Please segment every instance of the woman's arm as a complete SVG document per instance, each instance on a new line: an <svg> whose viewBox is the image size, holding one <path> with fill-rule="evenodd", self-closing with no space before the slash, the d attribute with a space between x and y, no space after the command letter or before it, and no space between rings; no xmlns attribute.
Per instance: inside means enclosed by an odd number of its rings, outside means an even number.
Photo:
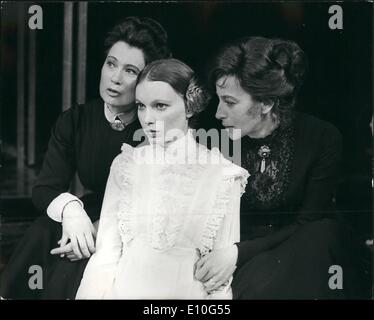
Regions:
<svg viewBox="0 0 374 320"><path fill-rule="evenodd" d="M51 136L41 170L32 191L32 200L37 209L45 212L49 208L48 213L51 218L56 221L61 222L62 218L61 216L63 208L69 201L80 199L68 193L69 186L76 170L76 157L74 147L74 142L76 133L75 123L78 116L78 108L76 107L64 112L60 115L52 130Z"/></svg>
<svg viewBox="0 0 374 320"><path fill-rule="evenodd" d="M59 242L60 248L64 248L69 240L74 253L78 259L85 257L88 258L95 250L95 231L91 221L83 207L83 203L75 196L67 192L76 170L76 165L75 142L78 138L77 127L80 115L80 107L76 106L62 113L59 117L53 129L41 171L33 188L32 197L33 203L39 210L46 211L49 217L58 222L62 222L63 231L62 236Z"/></svg>
<svg viewBox="0 0 374 320"><path fill-rule="evenodd" d="M272 249L290 237L301 225L324 217L328 217L328 214L332 212L332 201L337 181L341 157L342 141L340 133L333 126L329 125L324 128L324 130L320 138L320 147L311 168L307 181L302 204L298 212L295 223L284 227L270 235L255 239L237 243L238 249L238 256L237 267L241 266L259 253Z"/></svg>
<svg viewBox="0 0 374 320"><path fill-rule="evenodd" d="M196 279L203 282L208 292L212 292L218 289L225 292L219 292L218 295L213 293L212 297L220 298L222 295L229 296L230 284L232 275L236 268L235 263L237 259L237 248L234 244L240 240L240 204L241 178L237 178L233 180L229 179L221 183L225 184L223 193L220 197L227 197L229 201L218 210L225 213L219 230L217 231L211 252L207 254L197 262L195 275Z"/></svg>

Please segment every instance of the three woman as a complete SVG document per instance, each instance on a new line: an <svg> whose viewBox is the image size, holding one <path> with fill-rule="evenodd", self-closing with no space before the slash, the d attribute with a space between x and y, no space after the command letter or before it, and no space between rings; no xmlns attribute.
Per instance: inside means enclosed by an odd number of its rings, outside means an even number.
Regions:
<svg viewBox="0 0 374 320"><path fill-rule="evenodd" d="M130 135L122 136L132 119L137 124L132 97L118 108L113 103L120 95L121 88L118 75L124 70L128 71L129 86L134 92L137 73L146 65L145 51L137 44L119 43L117 48L131 58L131 62L122 60L115 55L108 55L106 67L119 73L100 88L101 95L110 101L105 105L106 119L110 119L112 134L106 136L96 129L100 122L88 110L85 117L79 117L84 108L76 108L61 117L70 127L56 125L58 135L52 136L50 148L58 144L57 153L48 152L34 197L38 206L38 189L49 198L41 201L55 220L59 220L63 211L63 234L60 244L64 247L69 238L71 250L66 255L73 260L94 253L90 234L94 233L89 220L85 215L81 203L69 194L64 195L72 170L62 184L58 177L62 166L49 171L59 157L72 169L76 163L83 183L85 171L87 178L87 186L93 189L92 179L100 179L98 194L102 194L111 161L119 151L119 144L126 143L122 152L113 163L102 210L102 222L99 229L96 252L88 265L76 298L100 297L105 298L161 297L204 298L218 291L226 298L231 296L230 285L235 267L239 267L232 283L233 297L239 299L320 299L357 297L359 290L356 275L346 253L352 245L349 238L343 237L342 228L333 216L333 195L337 180L341 145L340 133L331 125L308 115L295 112L294 105L306 68L306 57L295 42L256 37L241 39L223 49L215 61L211 75L220 101L216 115L233 139L242 139L242 165L251 175L240 205L240 243L236 235L229 237L223 242L210 247L199 260L190 248L202 246L194 232L204 233L198 228L191 233L191 226L206 226L189 221L195 215L186 215L186 220L166 206L178 194L184 185L204 186L206 175L186 177L177 171L179 185L171 190L167 171L156 171L151 147L168 149L163 140L138 149L146 152L141 157ZM152 66L138 80L137 92L139 117L150 141L157 138L158 130L150 125L149 114L143 115L144 110L163 112L167 109L163 100L155 102L149 92L184 96L188 89L174 86L172 80L165 78L175 70L165 70L153 79L147 79ZM169 146L178 150L181 144L191 145L193 150L199 149L186 129L186 121L189 115L187 102L182 100L184 104L180 103L178 116L162 119L173 128L181 124L184 134ZM155 186L144 187L145 172L158 181L170 187L164 189L168 201L161 203L153 193ZM330 267L337 265L344 269L344 290L334 290L329 287ZM133 202L137 209L132 211L119 201L122 190L136 190ZM126 178L127 167L134 168L134 160L151 162L152 171L134 169L132 178ZM94 276L106 261L110 270L95 287ZM190 213L204 205L196 192L193 200L186 207ZM227 185L223 169L216 172L214 186ZM56 283L57 277L72 277L72 272L57 272L55 267L49 283ZM138 198L143 191L154 207L146 207ZM100 138L104 149L91 150L94 137ZM96 176L95 167L86 166L89 161L104 168L104 174ZM159 263L172 275L173 283L156 267ZM148 266L146 270L137 265L136 253L140 252L141 264ZM79 273L75 267L74 272L79 280L86 263L85 259ZM93 201L96 214L101 203L100 197ZM213 187L209 193L212 200L219 191ZM191 275L191 266L196 262L195 279ZM73 296L77 287L77 279L69 292ZM48 249L56 237L48 235ZM96 161L96 155L105 158L105 164ZM86 133L79 136L77 128L86 128ZM218 219L223 230L228 224ZM89 201L85 199L85 210L89 211ZM101 115L101 125L109 125ZM168 214L161 214L154 208L160 208ZM175 273L175 268L181 268L180 276ZM147 214L135 217L135 211ZM212 204L205 209L212 210L213 202L206 202ZM122 225L119 232L114 228Z"/></svg>

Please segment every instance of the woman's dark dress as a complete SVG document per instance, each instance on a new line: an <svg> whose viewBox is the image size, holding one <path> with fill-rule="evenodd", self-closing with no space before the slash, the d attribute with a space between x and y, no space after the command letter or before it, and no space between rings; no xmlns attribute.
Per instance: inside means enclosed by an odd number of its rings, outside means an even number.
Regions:
<svg viewBox="0 0 374 320"><path fill-rule="evenodd" d="M252 139L246 136L242 140L242 166L248 170L251 175L247 183L246 191L241 200L241 241L238 245L238 255L237 270L234 275L233 286L234 299L319 299L360 298L359 282L352 264L349 260L349 254L354 251L354 242L349 231L344 229L334 211L334 192L337 181L342 144L340 135L336 128L328 123L305 114L297 113L288 123L279 127L270 135L262 139ZM331 265L340 265L343 271L343 290L329 288L329 279L334 274L328 272ZM261 174L260 169L261 159L257 153L262 145L270 146L271 154L266 160L266 170Z"/></svg>
<svg viewBox="0 0 374 320"><path fill-rule="evenodd" d="M51 201L63 192L67 192L76 171L81 182L88 194L81 198L84 204L84 208L92 220L97 219L100 213L102 201L107 179L112 161L121 151L121 145L125 143L135 146L141 141L134 141L134 132L142 127L138 120L130 124L122 131L114 131L104 116L104 101L96 100L86 104L73 107L62 113L54 126L43 165L33 190L32 199L35 206L44 213ZM53 298L58 299L74 298L86 264L88 259L75 262L50 255L50 250L56 247L62 233L62 225L45 216L34 222L18 245L2 275L0 295L6 298L21 299ZM27 284L31 276L28 272L30 265L40 265L43 269L43 290L31 290Z"/></svg>

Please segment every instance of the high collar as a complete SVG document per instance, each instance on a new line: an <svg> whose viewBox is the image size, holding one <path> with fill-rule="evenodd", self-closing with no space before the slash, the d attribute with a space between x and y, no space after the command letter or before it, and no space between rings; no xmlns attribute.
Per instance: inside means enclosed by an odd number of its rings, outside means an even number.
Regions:
<svg viewBox="0 0 374 320"><path fill-rule="evenodd" d="M104 101L104 114L106 119L111 123L113 123L116 117L120 117L118 118L126 125L127 125L134 122L137 118L136 112L135 111L135 116L129 121L124 117L124 113L116 113L118 114L113 113L108 109L110 108Z"/></svg>
<svg viewBox="0 0 374 320"><path fill-rule="evenodd" d="M198 146L191 129L188 129L185 134L174 141L169 143L165 146L150 142L151 143L142 150L140 157L144 159L142 160L161 163L196 163L196 151Z"/></svg>

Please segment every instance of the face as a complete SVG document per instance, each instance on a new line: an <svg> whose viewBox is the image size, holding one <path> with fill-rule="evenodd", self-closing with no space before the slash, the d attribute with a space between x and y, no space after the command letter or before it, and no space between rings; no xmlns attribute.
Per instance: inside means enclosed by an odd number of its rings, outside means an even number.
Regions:
<svg viewBox="0 0 374 320"><path fill-rule="evenodd" d="M184 99L166 82L158 81L153 81L143 80L136 88L136 103L138 110L138 117L147 137L155 143L163 145L185 134L188 128L188 124L185 105Z"/></svg>
<svg viewBox="0 0 374 320"><path fill-rule="evenodd" d="M145 61L143 53L140 49L133 47L122 41L119 41L114 44L109 51L101 71L100 90L100 94L104 102L112 106L123 106L130 105L134 102L135 96L135 85L137 76L145 66Z"/></svg>
<svg viewBox="0 0 374 320"><path fill-rule="evenodd" d="M244 136L253 134L258 131L262 121L262 110L259 102L254 101L250 94L245 91L240 85L238 79L234 76L226 76L219 79L216 83L216 91L219 98L219 103L215 117L222 121L222 125L226 128L232 140L239 139Z"/></svg>

